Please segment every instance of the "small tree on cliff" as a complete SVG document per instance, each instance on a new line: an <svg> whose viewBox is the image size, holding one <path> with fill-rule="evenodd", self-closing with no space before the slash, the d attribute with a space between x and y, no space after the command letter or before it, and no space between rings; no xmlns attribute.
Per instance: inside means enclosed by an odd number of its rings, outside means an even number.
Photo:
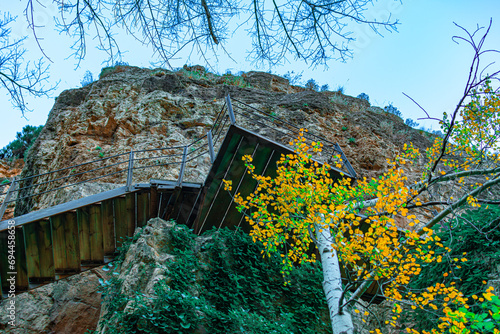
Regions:
<svg viewBox="0 0 500 334"><path fill-rule="evenodd" d="M497 300L488 288L483 296L469 301L450 281L446 284L439 283L417 291L409 290L409 282L419 274L426 263L441 262L449 251L430 230L436 223L444 223L468 210L478 210L483 205L496 205L500 203L499 193L496 189L500 183L500 96L491 86L490 78L478 77L479 58L486 33L477 45L472 34L466 40L474 47L475 55L464 94L452 115L445 115L441 123L446 136L435 138L434 145L424 152L427 160L419 182L410 183L404 173L404 166L421 155L411 144L404 146L403 152L388 162L390 167L379 179L353 181L348 178L335 180L330 177L328 164L320 165L312 159L312 153L321 151L321 143L307 143L302 133L292 144L296 153L284 156L277 163L277 176L273 178L255 174L251 156L244 157L249 173L258 181L258 188L245 198L236 193L234 198L252 228L251 234L254 240L262 241L265 248L264 255L279 252L283 260L283 274L287 274L295 263L316 261L312 246L317 248L322 261L324 277L323 285L329 307L333 333L353 333L351 312L361 307L360 297L372 284L378 284L382 296L392 301L394 316L384 321L391 326L403 326L398 319L404 307L426 309L436 315L435 333L463 329L467 326L500 326L500 316L493 305L486 305L490 312L469 315L462 311L478 301L488 303ZM457 267L468 259L461 257L453 259ZM226 189L230 190L231 181L225 181ZM409 326L407 332L419 333ZM337 156L337 168L342 163ZM364 312L369 315L369 306Z"/></svg>

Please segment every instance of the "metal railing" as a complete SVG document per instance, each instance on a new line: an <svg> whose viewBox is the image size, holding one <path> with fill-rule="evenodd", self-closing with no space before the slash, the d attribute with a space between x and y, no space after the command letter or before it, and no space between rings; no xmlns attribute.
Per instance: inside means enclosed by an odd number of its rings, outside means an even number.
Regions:
<svg viewBox="0 0 500 334"><path fill-rule="evenodd" d="M0 196L3 200L0 206L0 222L9 204L15 203L16 211L14 215L18 216L33 211L90 195L96 192L104 191L126 185L128 191L133 191L134 183L141 182L147 182L152 178L159 178L173 180L177 179L176 185L181 185L191 165L196 163L198 159L208 157L212 163L223 139L223 133L227 126L226 103L219 112L211 129L203 136L186 145L137 150L121 153L43 173L31 175L0 184ZM100 186L95 189L77 189L78 186L84 187L99 182Z"/></svg>
<svg viewBox="0 0 500 334"><path fill-rule="evenodd" d="M341 171L353 178L357 177L356 173L349 162L339 145L310 132L304 132L300 127L273 114L265 112L238 100L234 98L227 102L230 116L232 112L235 116L229 117L236 123L244 123L243 127L271 139L276 142L289 146L289 143L298 138L301 131L307 143L319 142L323 145L321 154L312 155L316 160L330 164L335 164L339 162Z"/></svg>
<svg viewBox="0 0 500 334"><path fill-rule="evenodd" d="M0 185L0 198L4 196L0 209L0 219L1 221L8 205L15 202L15 216L83 197L99 192L126 185L128 192L133 190L134 182L147 181L153 178L171 180L177 179L176 185L180 186L186 176L199 168L200 163L206 165L201 159L208 158L213 164L229 126L237 123L248 130L261 134L276 142L286 145L299 135L301 128L276 116L262 111L235 99L231 99L228 95L211 128L205 135L186 145L138 150L122 153L40 174L26 176ZM323 155L315 158L329 162L335 157L341 157L342 169L353 178L357 176L339 146L311 133L305 132L304 137L309 141L320 141L323 145ZM99 180L99 189L88 189L87 193L76 186L89 186Z"/></svg>

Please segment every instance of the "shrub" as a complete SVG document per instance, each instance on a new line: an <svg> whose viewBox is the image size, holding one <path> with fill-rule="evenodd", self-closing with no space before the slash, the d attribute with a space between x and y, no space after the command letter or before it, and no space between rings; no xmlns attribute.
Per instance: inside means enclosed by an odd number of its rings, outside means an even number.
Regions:
<svg viewBox="0 0 500 334"><path fill-rule="evenodd" d="M357 98L365 100L368 102L369 102L369 96L367 95L368 94L362 93L358 95Z"/></svg>
<svg viewBox="0 0 500 334"><path fill-rule="evenodd" d="M43 125L37 126L26 125L22 130L22 132L17 132L16 139L0 150L0 158L13 160L14 159L24 158L43 128Z"/></svg>
<svg viewBox="0 0 500 334"><path fill-rule="evenodd" d="M432 133L433 134L442 138L444 138L444 133L442 131L438 130L433 130Z"/></svg>
<svg viewBox="0 0 500 334"><path fill-rule="evenodd" d="M287 71L287 72L283 77L288 80L290 85L301 85L302 83L302 73L304 72L298 73L300 74L293 72L295 71Z"/></svg>
<svg viewBox="0 0 500 334"><path fill-rule="evenodd" d="M322 84L320 91L323 92L327 91L329 90L329 86L328 84L324 84L323 86Z"/></svg>
<svg viewBox="0 0 500 334"><path fill-rule="evenodd" d="M317 91L319 90L319 86L315 80L311 78L306 82L305 87L306 88L310 90Z"/></svg>
<svg viewBox="0 0 500 334"><path fill-rule="evenodd" d="M338 86L337 90L336 91L341 94L345 93L344 92L344 87L342 86Z"/></svg>
<svg viewBox="0 0 500 334"><path fill-rule="evenodd" d="M384 107L384 110L388 113L393 114L401 118L402 118L402 114L401 111L400 111L390 103L389 105Z"/></svg>
<svg viewBox="0 0 500 334"><path fill-rule="evenodd" d="M415 128L419 126L419 123L418 123L410 118L407 118L405 122L405 124L409 126L410 127Z"/></svg>
<svg viewBox="0 0 500 334"><path fill-rule="evenodd" d="M81 86L84 87L93 83L94 81L92 73L88 70L85 73L83 78L80 83L81 83Z"/></svg>
<svg viewBox="0 0 500 334"><path fill-rule="evenodd" d="M101 69L101 73L99 75L99 79L101 79L112 73L125 71L125 70L124 66L128 66L129 65L127 62L119 61L115 63L114 64L114 65L109 67L105 67Z"/></svg>

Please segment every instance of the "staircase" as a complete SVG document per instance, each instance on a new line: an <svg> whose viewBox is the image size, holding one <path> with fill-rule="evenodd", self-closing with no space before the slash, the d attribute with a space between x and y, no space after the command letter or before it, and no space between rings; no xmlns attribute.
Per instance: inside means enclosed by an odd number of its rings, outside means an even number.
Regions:
<svg viewBox="0 0 500 334"><path fill-rule="evenodd" d="M211 130L203 137L186 146L133 151L38 175L34 175L9 183L9 191L1 193L5 198L0 210L1 218L8 203L22 203L27 207L33 207L42 196L47 196L79 184L114 178L118 175L123 175L124 185L114 189L28 213L0 223L0 277L3 299L10 294L25 291L112 261L123 241L134 234L135 228L144 226L150 218L175 219L177 223L185 224L199 234L214 227L219 228L224 227L249 229L243 218L243 214L237 211L229 193L223 190L222 179L233 180L233 193L250 194L258 185L246 172L246 168L241 159L243 155L250 155L254 158L255 172L273 177L276 173L276 162L282 154L294 153L286 144L298 136L300 128L273 115L261 111L228 96ZM321 162L328 162L335 154L342 157L343 165L341 169L331 169L333 178L349 177L356 178L356 174L338 145L306 132L305 137L310 142L320 140L324 145L323 155L316 158ZM191 161L207 156L212 163L204 184L185 182L184 175ZM159 170L175 171L176 180L150 179L143 183L133 183L133 179L146 177L144 172Z"/></svg>

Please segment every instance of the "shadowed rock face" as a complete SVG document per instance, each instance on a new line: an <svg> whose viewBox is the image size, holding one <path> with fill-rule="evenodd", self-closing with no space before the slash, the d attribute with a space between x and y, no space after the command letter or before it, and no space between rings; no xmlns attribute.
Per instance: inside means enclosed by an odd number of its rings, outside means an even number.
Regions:
<svg viewBox="0 0 500 334"><path fill-rule="evenodd" d="M206 134L224 103L224 98L228 93L234 98L282 118L340 145L359 177L375 177L387 169L386 159L394 156L405 142L412 142L422 150L431 144L430 138L404 124L403 120L376 107L371 107L367 101L332 92L316 92L289 85L287 80L267 73L250 72L238 77L225 78L207 73L200 65L177 72L143 69L135 67L119 66L105 74L100 80L82 88L64 91L57 99L49 115L45 126L30 152L23 171L23 177L47 172L112 155L135 150L185 145ZM95 328L100 310L100 300L97 281L102 272L98 270L71 277L67 280L48 285L17 297L20 326L11 333L83 333L88 328ZM124 176L115 176L73 189L64 189L33 203L17 204L16 216L31 211L109 189L110 185L124 183ZM203 182L210 163L209 157L202 157L192 163L185 175L185 181ZM175 179L178 175L166 169L157 175L139 172L133 182L143 182L151 178ZM0 324L4 324L5 314L0 313ZM2 306L0 312L6 309Z"/></svg>
<svg viewBox="0 0 500 334"><path fill-rule="evenodd" d="M98 268L82 273L16 296L16 327L5 326L10 320L5 312L8 300L0 301L0 332L5 333L21 334L30 333L54 333L83 334L89 329L95 328L98 322L101 306L101 296L98 290L100 289L99 278L106 279L106 273Z"/></svg>

